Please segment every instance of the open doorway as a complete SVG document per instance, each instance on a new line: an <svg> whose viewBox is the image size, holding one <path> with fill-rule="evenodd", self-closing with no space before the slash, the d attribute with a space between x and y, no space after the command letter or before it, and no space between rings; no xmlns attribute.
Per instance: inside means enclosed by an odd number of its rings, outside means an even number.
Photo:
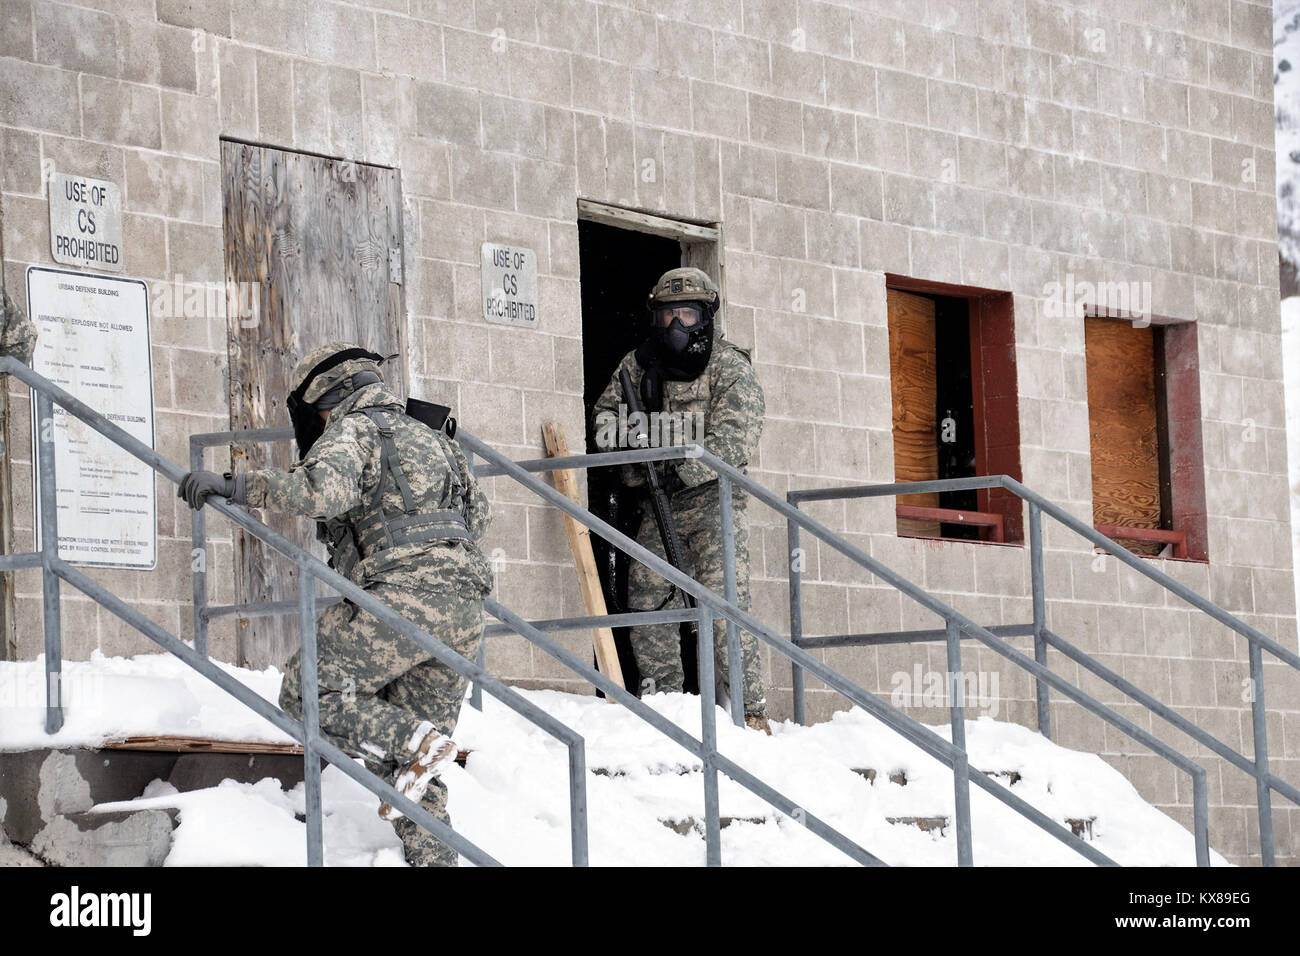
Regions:
<svg viewBox="0 0 1300 956"><path fill-rule="evenodd" d="M641 343L649 332L648 294L661 273L683 265L693 265L709 273L721 285L718 228L685 223L583 201L578 215L587 453L597 453L591 419L592 406L606 388L621 360ZM634 538L640 523L640 500L623 489L618 468L593 469L588 476L588 502L592 512ZM627 609L627 561L597 535L592 536L593 549L610 613ZM632 654L628 628L615 628L614 635L626 686L635 691L641 679ZM683 639L683 658L687 692L696 690L695 644Z"/></svg>

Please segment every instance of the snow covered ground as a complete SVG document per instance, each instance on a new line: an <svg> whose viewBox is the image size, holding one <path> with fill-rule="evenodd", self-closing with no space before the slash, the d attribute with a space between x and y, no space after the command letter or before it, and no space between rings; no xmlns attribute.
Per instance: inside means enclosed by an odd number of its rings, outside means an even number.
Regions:
<svg viewBox="0 0 1300 956"><path fill-rule="evenodd" d="M178 659L166 654L147 654L132 658L108 657L96 650L89 661L64 661L61 681L65 715L64 728L51 738L44 733L45 693L44 654L29 662L0 662L0 750L19 750L40 747L94 746L132 736L161 735L196 736L245 741L292 742L290 738ZM276 702L282 675L276 670L254 671L215 661L217 665L268 700Z"/></svg>
<svg viewBox="0 0 1300 956"><path fill-rule="evenodd" d="M890 864L951 866L955 861L955 829L926 832L888 818L953 817L952 773L857 709L811 728L776 723L772 737L731 725L719 711L720 750ZM591 863L598 865L699 865L704 862L702 777L698 760L618 706L596 698L549 691L522 691L525 696L583 735L586 745ZM505 864L565 865L569 859L567 752L560 744L488 697L482 714L465 705L456 737L470 758L445 774L454 826ZM1012 790L1056 820L1092 820L1094 843L1103 852L1128 865L1192 865L1193 842L1189 831L1144 802L1126 780L1098 757L1059 748L1025 728L984 718L967 723L972 766L1020 776ZM74 687L58 746L96 745L114 737L151 733L180 733L221 739L280 740L281 734L172 658L154 654L128 660L99 657L66 669ZM98 809L179 808L179 823L167 865L302 865L305 861L304 799L302 785L286 792L275 779L183 793L158 780L139 799ZM731 865L839 865L851 861L723 776L720 787L721 814L738 819L722 831L723 861ZM324 773L326 863L333 865L403 865L402 849L391 828L376 816L378 800L332 767ZM972 789L973 857L982 865L1071 865L1083 862L1076 854L979 790ZM43 699L32 696L31 685L40 688L42 665L38 662L0 663L0 750L50 745L40 729ZM698 737L700 725L698 698L678 694L649 697L651 706ZM270 700L277 694L279 674L225 668ZM874 782L857 771L875 770ZM906 785L889 781L902 772Z"/></svg>

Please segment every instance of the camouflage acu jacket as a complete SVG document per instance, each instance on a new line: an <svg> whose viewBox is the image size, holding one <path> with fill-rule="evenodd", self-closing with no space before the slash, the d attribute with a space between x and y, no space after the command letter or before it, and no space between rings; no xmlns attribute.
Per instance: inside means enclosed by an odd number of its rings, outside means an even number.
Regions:
<svg viewBox="0 0 1300 956"><path fill-rule="evenodd" d="M37 331L33 322L27 317L22 308L12 301L6 291L0 291L0 350L0 355L17 357L24 364L30 364L37 338Z"/></svg>
<svg viewBox="0 0 1300 956"><path fill-rule="evenodd" d="M697 443L742 472L757 453L765 413L764 396L747 353L715 333L712 355L702 375L691 381L665 381L663 385L663 411L674 417L661 418L657 429L651 421L650 443L657 446ZM624 401L619 371L627 369L634 387L640 389L642 371L633 351L624 357L593 409L593 423L597 446L608 452L622 447L624 429L619 427L620 409ZM688 499L716 480L716 474L699 461L687 459L676 464L677 473L685 487L674 499ZM626 485L644 484L644 465L625 466L623 473Z"/></svg>
<svg viewBox="0 0 1300 956"><path fill-rule="evenodd" d="M419 511L450 508L461 512L474 539L400 544L368 555L351 568L338 567L360 586L385 583L425 590L448 587L482 593L491 589L491 571L479 545L490 521L489 506L456 442L402 413L404 403L382 382L360 388L332 410L323 432L304 459L286 470L273 468L249 472L245 481L248 506L312 517L320 521L335 519L352 527L357 539L380 521L371 501L382 475L380 433L363 408L382 408L390 421L402 468ZM391 477L381 503L390 516L402 515L402 498Z"/></svg>

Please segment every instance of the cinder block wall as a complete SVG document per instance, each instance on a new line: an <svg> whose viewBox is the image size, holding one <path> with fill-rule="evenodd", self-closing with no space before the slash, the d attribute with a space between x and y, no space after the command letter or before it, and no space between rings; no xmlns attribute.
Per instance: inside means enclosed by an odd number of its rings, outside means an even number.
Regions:
<svg viewBox="0 0 1300 956"><path fill-rule="evenodd" d="M541 455L540 422L559 418L575 440L582 427L577 197L723 224L727 333L754 354L769 413L755 477L773 490L893 479L885 272L1013 292L1024 483L1091 521L1091 480L1082 320L1051 318L1043 299L1052 281L1151 282L1155 314L1198 321L1210 562L1154 562L1293 649L1295 644L1275 248L1270 4L1251 0L1104 0L1086 5L1029 0L811 0L365 2L128 0L85 4L11 0L0 33L0 164L6 285L22 291L25 266L50 261L43 168L113 180L123 186L127 274L151 280L223 281L219 137L400 167L405 207L408 363L415 392L454 401L464 426L514 458ZM1049 624L1118 671L1249 754L1245 644L1048 522ZM888 501L810 506L808 512L983 624L1030 620L1027 550L898 539ZM153 321L153 362L159 450L181 463L189 433L228 427L225 316ZM519 488L491 479L501 599L532 618L582 613L560 520ZM808 634L935 625L935 620L832 553L809 543L805 622ZM158 571L95 573L171 629L189 635L189 514L161 484ZM1055 696L1051 718L1061 743L1100 752L1171 816L1190 822L1190 783L1165 763ZM479 244L490 239L531 246L539 255L541 322L534 332L488 326L479 316ZM1258 860L1252 786L1246 776L1201 753L1209 771L1213 844L1236 861ZM753 552L757 616L787 630L785 526L756 507ZM831 652L826 659L871 689L888 695L900 674L947 668L936 647ZM1273 770L1300 782L1300 679L1271 666L1267 685ZM17 547L31 540L28 398L10 383L7 437ZM64 609L68 656L147 650L104 612L73 598ZM1034 724L1033 682L970 642L963 666L998 681L997 716ZM492 670L523 684L580 688L521 640L492 641ZM39 579L19 574L10 657L40 652ZM1162 738L1191 745L1056 655L1054 667ZM214 521L209 559L217 601L233 598L229 530ZM1300 812L1275 800L1280 858L1300 857ZM790 676L784 660L764 652L773 712L788 715ZM813 683L808 706L819 719L845 704ZM233 623L213 629L215 653L232 654ZM944 724L946 709L914 706L915 717Z"/></svg>

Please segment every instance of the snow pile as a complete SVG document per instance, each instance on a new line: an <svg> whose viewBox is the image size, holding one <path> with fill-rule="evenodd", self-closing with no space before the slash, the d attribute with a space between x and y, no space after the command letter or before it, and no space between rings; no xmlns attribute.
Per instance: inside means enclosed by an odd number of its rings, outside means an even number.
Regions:
<svg viewBox="0 0 1300 956"><path fill-rule="evenodd" d="M719 710L719 750L807 810L893 865L953 865L956 860L952 772L856 708L810 728L775 723L773 737L731 725ZM596 698L538 690L524 695L584 736L587 747L590 860L595 865L699 865L704 862L702 777L698 760L622 708ZM445 774L453 825L500 861L512 864L565 864L569 857L566 750L551 738L488 697L483 714L464 707L456 737L472 752L465 766ZM1194 865L1194 844L1189 831L1143 801L1124 777L1097 756L1063 749L1023 727L982 718L967 724L971 765L987 771L1021 774L1012 791L1056 820L1091 820L1095 847L1126 865ZM842 865L849 859L724 776L720 778L720 814L737 819L722 831L723 860L727 865ZM1076 865L1087 861L987 794L971 788L973 855L979 865ZM699 698L674 693L647 698L648 704L698 738L700 725ZM888 818L948 817L942 836ZM699 824L683 836L661 821ZM905 774L905 786L889 782L890 775ZM858 771L875 770L874 783ZM947 739L948 726L931 728Z"/></svg>
<svg viewBox="0 0 1300 956"><path fill-rule="evenodd" d="M720 751L892 865L951 865L955 862L954 798L951 771L855 708L809 728L776 723L772 738L731 724L720 709L718 727ZM581 734L586 742L590 856L594 865L702 865L704 854L703 778L698 760L623 708L590 696L544 691L520 691L530 700ZM456 734L458 744L471 751L464 768L453 765L444 774L453 826L507 865L566 865L570 859L567 749L489 697L482 713L464 705ZM1126 865L1191 865L1195 860L1190 832L1144 802L1125 778L1098 757L1063 749L1041 738L1036 732L987 718L968 722L968 745L973 766L1004 775L995 778L1054 819L1091 821L1095 846ZM300 865L306 861L303 786L284 791L277 780L180 793L156 781L143 798L96 809L179 808L179 821L168 865ZM734 820L722 831L723 859L728 865L841 865L851 862L800 825L723 776L719 780L722 815ZM377 817L378 800L333 767L324 773L326 861L329 865L402 865L402 849L390 826ZM972 788L973 850L977 865L1078 865L1086 861L982 791ZM646 699L653 708L698 738L700 730L699 698L674 693ZM248 726L231 701L219 713L244 722L221 727L216 708L203 709L200 721L205 735L234 737L233 726ZM168 698L143 684L166 686L178 679L161 667L152 682L142 681L137 697ZM173 719L196 710L174 686L166 710ZM945 829L925 831L890 819L947 817ZM254 676L266 682L258 691L273 697L273 670ZM119 670L131 662L97 661Z"/></svg>
<svg viewBox="0 0 1300 956"><path fill-rule="evenodd" d="M165 866L306 866L305 790L301 784L286 793L276 779L267 778L250 785L228 780L216 787L179 794L172 785L156 780L139 800L98 805L97 811L179 808L179 821ZM402 847L392 827L377 816L377 799L332 766L322 774L323 831L326 866L405 866Z"/></svg>
<svg viewBox="0 0 1300 956"><path fill-rule="evenodd" d="M167 654L149 654L132 658L106 657L96 649L89 661L64 661L60 685L63 693L65 724L53 738L44 733L46 696L43 655L32 662L0 662L0 752L46 747L92 747L133 736L171 735L260 742L292 742L287 736L177 658ZM272 703L277 699L282 674L273 668L253 671L214 661L219 667Z"/></svg>
<svg viewBox="0 0 1300 956"><path fill-rule="evenodd" d="M773 737L734 725L718 710L719 750L794 801L801 811L788 817L721 775L720 814L733 820L722 832L723 861L730 865L841 865L851 861L808 831L797 818L814 814L892 865L952 865L956 860L952 772L856 708L812 727L775 723ZM585 742L591 863L598 865L698 865L704 863L703 780L699 760L621 707L594 697L547 691L519 692L581 735ZM155 654L126 659L95 655L90 661L65 664L66 727L52 739L44 736L43 662L0 662L0 751L51 746L92 746L131 735L181 735L245 741L285 741L287 737L172 656ZM444 771L453 826L498 860L513 865L566 865L570 859L567 751L561 744L488 696L482 713L464 705L455 737L470 754L465 766ZM1146 803L1121 774L1094 755L1065 750L1023 727L983 718L967 723L971 765L989 772L1055 821L1089 821L1096 848L1127 865L1191 865L1195 858L1190 832ZM138 800L100 806L98 810L178 808L180 819L167 865L301 865L306 862L303 785L286 792L276 779L252 784L225 781L219 787L183 793L158 780ZM378 799L333 767L323 777L326 862L332 865L402 865L403 852L391 826L377 817ZM980 790L972 788L973 853L977 865L1078 865L1083 858ZM648 705L698 738L701 721L698 697L670 693L647 698ZM258 672L222 664L224 669L268 700L276 700L281 674L273 668ZM889 820L947 818L942 831ZM949 727L932 728L946 739Z"/></svg>

